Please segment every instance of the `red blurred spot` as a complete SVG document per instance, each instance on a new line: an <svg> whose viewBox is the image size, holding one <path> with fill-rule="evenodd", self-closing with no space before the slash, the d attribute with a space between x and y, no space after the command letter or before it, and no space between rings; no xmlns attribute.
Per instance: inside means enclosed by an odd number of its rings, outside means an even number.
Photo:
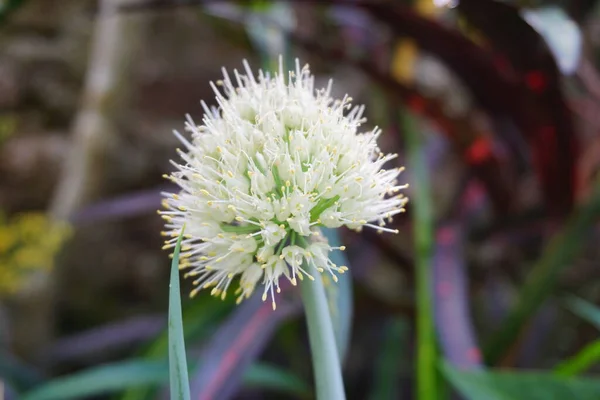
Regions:
<svg viewBox="0 0 600 400"><path fill-rule="evenodd" d="M556 133L556 129L554 126L550 125L547 125L543 126L539 129L540 135L543 140L554 140Z"/></svg>
<svg viewBox="0 0 600 400"><path fill-rule="evenodd" d="M556 136L557 132L555 127L551 125L546 125L539 128L538 131L536 141L536 154L538 158L538 165L541 169L541 173L545 175L549 178L554 174L549 168L555 164L556 156L559 150L557 147L557 138Z"/></svg>
<svg viewBox="0 0 600 400"><path fill-rule="evenodd" d="M479 349L475 347L474 348L470 348L468 351L467 358L472 362L477 363L481 361L481 353Z"/></svg>
<svg viewBox="0 0 600 400"><path fill-rule="evenodd" d="M485 161L493 155L490 142L486 137L479 137L468 147L465 153L465 156L468 162L472 164L479 164Z"/></svg>
<svg viewBox="0 0 600 400"><path fill-rule="evenodd" d="M529 71L525 76L525 82L528 87L533 91L537 93L541 92L545 89L547 84L547 80L544 73L540 71Z"/></svg>
<svg viewBox="0 0 600 400"><path fill-rule="evenodd" d="M424 113L423 112L425 108L425 101L421 96L413 95L408 99L407 103L409 108L414 112L418 114Z"/></svg>
<svg viewBox="0 0 600 400"><path fill-rule="evenodd" d="M451 243L455 240L455 233L453 229L449 227L444 227L439 229L438 228L436 235L437 242L442 245L447 245Z"/></svg>

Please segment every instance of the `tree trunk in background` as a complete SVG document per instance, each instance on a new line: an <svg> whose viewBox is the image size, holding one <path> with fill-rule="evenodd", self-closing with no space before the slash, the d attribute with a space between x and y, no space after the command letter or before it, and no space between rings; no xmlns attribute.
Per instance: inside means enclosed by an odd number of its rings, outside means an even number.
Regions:
<svg viewBox="0 0 600 400"><path fill-rule="evenodd" d="M93 34L87 72L80 106L72 127L72 146L64 161L62 173L50 204L49 215L56 220L67 220L79 207L100 194L106 178L106 171L113 154L119 145L119 133L117 127L133 88L132 65L140 48L149 17L143 13L119 14L117 9L127 0L101 0ZM16 350L29 358L34 356L52 340L55 317L54 284L55 280L54 273L43 273L17 296L12 319L13 343Z"/></svg>

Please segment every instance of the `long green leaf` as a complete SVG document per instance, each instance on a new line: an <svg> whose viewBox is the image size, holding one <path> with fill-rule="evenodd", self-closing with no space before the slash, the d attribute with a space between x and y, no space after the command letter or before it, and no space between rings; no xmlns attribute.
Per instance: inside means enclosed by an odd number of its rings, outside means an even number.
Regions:
<svg viewBox="0 0 600 400"><path fill-rule="evenodd" d="M560 363L555 369L555 373L556 375L568 377L581 373L592 366L600 362L600 339L589 344L574 356Z"/></svg>
<svg viewBox="0 0 600 400"><path fill-rule="evenodd" d="M580 317L586 320L600 330L600 308L591 303L584 300L578 297L574 296L569 296L566 300L567 307L574 313Z"/></svg>
<svg viewBox="0 0 600 400"><path fill-rule="evenodd" d="M103 394L134 386L154 384L166 382L168 374L168 364L164 361L130 361L126 362L105 365L71 375L66 377L62 377L46 383L24 395L21 400L62 400L84 398L88 396Z"/></svg>
<svg viewBox="0 0 600 400"><path fill-rule="evenodd" d="M345 358L350 340L351 327L352 321L353 299L351 268L350 270L339 276L338 283L326 285L326 290L335 337L339 355L342 362ZM336 247L341 246L338 230L334 229L323 229L323 233L331 246ZM349 266L347 258L342 251L336 251L331 253L330 258L335 264Z"/></svg>
<svg viewBox="0 0 600 400"><path fill-rule="evenodd" d="M57 378L40 386L25 394L21 400L61 400L78 399L110 393L137 386L158 386L166 383L169 375L169 363L164 359L158 361L134 360L104 365L83 371L64 377ZM295 375L268 365L258 364L251 366L246 372L243 379L245 386L265 388L301 398L305 398L310 392L309 386Z"/></svg>
<svg viewBox="0 0 600 400"><path fill-rule="evenodd" d="M180 292L179 273L179 255L181 246L181 242L184 234L182 229L175 248L173 258L171 269L169 301L169 316L168 321L169 343L169 361L170 391L172 400L190 400L190 393L188 373L183 330Z"/></svg>
<svg viewBox="0 0 600 400"><path fill-rule="evenodd" d="M414 190L414 198L411 203L414 217L415 257L415 268L417 303L417 352L416 356L417 390L417 399L422 400L437 400L439 394L437 376L437 353L434 326L432 300L433 296L432 289L433 226L431 195L429 185L429 174L422 144L412 116L402 109L402 124L408 151L408 168L412 177L411 186Z"/></svg>
<svg viewBox="0 0 600 400"><path fill-rule="evenodd" d="M596 400L600 398L600 379L572 378L557 377L549 373L519 372L502 372L462 371L444 363L441 368L445 376L464 397L471 400L580 400Z"/></svg>
<svg viewBox="0 0 600 400"><path fill-rule="evenodd" d="M523 326L537 310L554 288L562 270L568 266L579 252L586 241L590 229L600 216L600 182L597 182L592 196L587 203L577 209L562 231L556 234L547 245L541 258L533 267L520 293L518 302L507 318L499 332L489 342L484 351L486 361L491 364L496 363L519 335Z"/></svg>

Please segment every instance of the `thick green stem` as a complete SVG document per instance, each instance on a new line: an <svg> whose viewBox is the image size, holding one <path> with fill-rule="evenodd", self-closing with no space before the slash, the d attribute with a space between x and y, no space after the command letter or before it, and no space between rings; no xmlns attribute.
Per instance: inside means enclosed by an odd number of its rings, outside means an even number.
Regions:
<svg viewBox="0 0 600 400"><path fill-rule="evenodd" d="M305 276L300 283L301 293L307 321L317 395L317 400L345 400L345 396L340 362L336 345L333 327L330 315L324 286L320 275L313 266L303 266L308 271L314 271L315 280L310 280Z"/></svg>
<svg viewBox="0 0 600 400"><path fill-rule="evenodd" d="M431 264L433 249L433 216L429 183L429 176L422 143L412 118L406 111L402 110L402 120L405 138L408 150L408 166L413 175L413 181L411 185L414 189L413 211L414 215L415 259L415 268L417 307L417 356L416 360L417 380L417 399L422 400L436 400L439 395L437 384L437 363L436 344L432 300L432 279Z"/></svg>

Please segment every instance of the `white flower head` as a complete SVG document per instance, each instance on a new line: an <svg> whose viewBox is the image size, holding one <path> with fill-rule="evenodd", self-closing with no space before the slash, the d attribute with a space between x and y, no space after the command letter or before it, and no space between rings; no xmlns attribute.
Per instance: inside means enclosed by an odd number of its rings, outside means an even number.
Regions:
<svg viewBox="0 0 600 400"><path fill-rule="evenodd" d="M344 226L357 230L365 226L382 231L398 233L384 225L403 210L408 199L399 192L407 186L396 183L402 168L382 169L383 165L397 155L382 153L376 143L380 129L359 133L364 107L352 107L350 96L337 101L330 97L331 81L326 89L314 90L314 76L296 60L296 70L289 73L286 81L280 61L279 73L272 77L260 70L257 79L245 61L246 75L233 71L237 87L224 69L224 80L212 85L219 106L210 108L202 101L205 114L200 126L187 117L186 130L192 133L191 143L175 131L186 149L180 152L181 164L173 163L177 170L167 177L182 188L178 194L165 194L163 217L166 221L166 248L173 248L184 223L187 228L181 251L182 268L190 269L186 276L195 278L192 296L203 288L212 288L212 294L224 298L233 280L239 275L238 302L250 296L259 281L264 285L263 301L269 294L275 307L274 291L280 292L279 280L282 276L295 286L297 279L314 278L310 271L331 273L334 281L348 268L332 263L327 254L335 249L320 239L309 245L306 237L319 234L320 226L333 228Z"/></svg>

